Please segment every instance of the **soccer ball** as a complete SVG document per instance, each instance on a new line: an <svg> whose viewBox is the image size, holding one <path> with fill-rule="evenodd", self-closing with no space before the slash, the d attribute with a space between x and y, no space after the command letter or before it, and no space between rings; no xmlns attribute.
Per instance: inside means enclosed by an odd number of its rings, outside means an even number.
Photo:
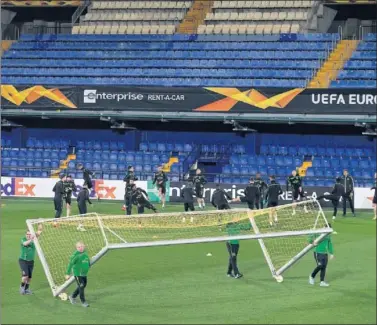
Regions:
<svg viewBox="0 0 377 325"><path fill-rule="evenodd" d="M275 275L275 280L279 283L283 282L283 277L281 275L277 275L276 277Z"/></svg>
<svg viewBox="0 0 377 325"><path fill-rule="evenodd" d="M58 227L58 223L56 222L54 222L53 225L53 227L57 228Z"/></svg>
<svg viewBox="0 0 377 325"><path fill-rule="evenodd" d="M63 292L63 293L60 294L59 297L62 301L67 301L68 297L68 295L67 294Z"/></svg>

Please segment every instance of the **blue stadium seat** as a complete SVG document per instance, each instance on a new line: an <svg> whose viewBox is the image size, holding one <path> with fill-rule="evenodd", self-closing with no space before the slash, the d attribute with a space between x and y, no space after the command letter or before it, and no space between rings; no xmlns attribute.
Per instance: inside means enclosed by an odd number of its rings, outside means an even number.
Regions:
<svg viewBox="0 0 377 325"><path fill-rule="evenodd" d="M231 167L229 165L225 165L224 167L223 165L222 172L224 174L231 174Z"/></svg>
<svg viewBox="0 0 377 325"><path fill-rule="evenodd" d="M263 155L267 155L269 152L269 147L266 145L262 145L260 148L260 154Z"/></svg>
<svg viewBox="0 0 377 325"><path fill-rule="evenodd" d="M308 177L312 177L316 176L314 171L313 168L308 168L306 172L306 176Z"/></svg>
<svg viewBox="0 0 377 325"><path fill-rule="evenodd" d="M326 186L325 185L325 180L323 179L317 179L315 182L315 186L322 187Z"/></svg>
<svg viewBox="0 0 377 325"><path fill-rule="evenodd" d="M239 164L242 165L247 165L248 163L248 157L246 156L241 156L239 159Z"/></svg>
<svg viewBox="0 0 377 325"><path fill-rule="evenodd" d="M240 171L238 167L232 167L231 170L231 174L236 175L240 174Z"/></svg>
<svg viewBox="0 0 377 325"><path fill-rule="evenodd" d="M148 151L148 144L146 143L140 143L139 147L140 151Z"/></svg>

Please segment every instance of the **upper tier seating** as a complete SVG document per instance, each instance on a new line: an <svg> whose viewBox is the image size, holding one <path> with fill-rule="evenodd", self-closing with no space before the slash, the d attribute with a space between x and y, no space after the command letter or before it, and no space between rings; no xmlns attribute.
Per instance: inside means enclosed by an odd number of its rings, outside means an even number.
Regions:
<svg viewBox="0 0 377 325"><path fill-rule="evenodd" d="M215 1L212 12L208 13L205 19L205 24L199 27L198 33L233 34L258 34L295 33L299 32L301 25L306 22L314 1L307 0L283 1L262 1L258 0L252 1L227 1Z"/></svg>
<svg viewBox="0 0 377 325"><path fill-rule="evenodd" d="M377 80L377 55L376 48L377 34L367 34L359 44L357 49L346 63L343 70L338 74L337 79L330 84L332 88L377 88L376 78Z"/></svg>
<svg viewBox="0 0 377 325"><path fill-rule="evenodd" d="M13 44L10 50L4 53L2 63L2 84L31 85L37 84L50 85L123 85L146 86L219 86L252 87L305 87L320 65L320 61L326 58L328 52L339 38L338 34L285 34L280 35L122 35L46 35L39 37L32 35L23 35L19 42Z"/></svg>
<svg viewBox="0 0 377 325"><path fill-rule="evenodd" d="M191 6L193 1L124 1L98 1L94 1L87 14L81 18L80 25L73 28L73 34L173 34L176 30L176 28L185 16L187 11Z"/></svg>

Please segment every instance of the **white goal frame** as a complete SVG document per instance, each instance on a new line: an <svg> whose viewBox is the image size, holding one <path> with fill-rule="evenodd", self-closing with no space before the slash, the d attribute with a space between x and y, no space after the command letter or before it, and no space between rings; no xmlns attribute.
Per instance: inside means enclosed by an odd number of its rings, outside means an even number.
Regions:
<svg viewBox="0 0 377 325"><path fill-rule="evenodd" d="M240 212L245 213L248 217L252 226L253 234L230 236L209 237L197 238L140 242L129 243L123 238L114 233L111 229L106 228L124 243L113 244L109 244L105 232L105 227L102 221L113 217L107 215L103 216L96 213L90 213L88 219L97 220L102 234L104 238L105 245L96 255L91 258L91 266L100 260L109 250L119 249L161 246L202 243L221 242L232 240L237 240L256 239L259 243L273 278L277 279L282 274L306 254L319 242L334 231L328 226L328 222L318 201L312 199L311 202L315 202L318 206L318 211L317 222L320 217L324 218L327 228L293 231L289 231L265 233L260 233L256 222L253 216L253 212L262 210L236 209L232 209L231 212ZM277 270L274 267L272 261L262 239L272 238L311 235L319 235L312 244L309 244L297 254L291 258L288 262ZM53 296L56 297L63 292L76 280L72 277L61 285L57 286L54 281L52 275L41 246L35 232L33 225L43 222L53 222L57 219L47 219L30 219L26 220L27 227L32 235L36 238L34 241L37 252L47 279L52 291ZM195 212L177 213L164 213L124 216L124 218L130 218L165 217L181 215L187 217L198 215L203 215L203 211L193 211ZM77 216L63 217L59 219L59 222L70 221L84 216L82 214ZM206 214L219 214L218 210L206 211ZM293 204L278 206L277 211L288 206L292 206ZM294 205L302 204L308 201L298 203L294 203ZM262 209L268 213L269 209Z"/></svg>

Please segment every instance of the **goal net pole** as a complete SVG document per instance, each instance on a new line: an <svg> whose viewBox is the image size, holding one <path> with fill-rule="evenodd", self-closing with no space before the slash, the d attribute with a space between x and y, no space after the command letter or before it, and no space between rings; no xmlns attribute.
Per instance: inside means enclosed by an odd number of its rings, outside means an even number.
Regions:
<svg viewBox="0 0 377 325"><path fill-rule="evenodd" d="M315 205L318 210L313 226L313 229L316 229L318 225L322 225L326 227L319 230L303 231L299 231L299 235L313 235L318 234L319 236L311 243L307 243L307 246L294 256L286 263L276 270L276 269L264 242L263 237L257 239L263 253L264 257L273 277L281 276L284 272L292 266L309 252L320 242L326 237L334 231L330 228L326 218L320 204L317 200L310 200L291 204L292 208L299 206L307 213L307 208L308 204ZM255 234L260 234L257 223L254 218L259 216L262 214L258 211L249 211L249 215L250 221L253 227ZM286 209L289 205L284 205L279 207L275 208L276 214L279 214L279 210ZM268 208L268 215L273 208Z"/></svg>
<svg viewBox="0 0 377 325"><path fill-rule="evenodd" d="M74 281L73 277L66 281L64 277L69 258L73 252L75 244L79 241L83 241L86 245L92 266L110 250L117 249L218 242L233 240L257 239L273 277L279 276L311 250L314 244L308 244L308 237L312 235L316 243L332 232L318 202L313 200L286 205L275 208L279 221L272 225L270 218L271 209L254 210L244 209L235 209L220 211L183 212L162 214L151 214L127 216L121 215L99 215L94 213L57 219L43 219L27 220L27 225L30 231L34 235L38 225L43 223L43 233L41 237L35 240L36 248L53 295L57 296L66 290ZM236 233L228 232L228 227L238 226Z"/></svg>

